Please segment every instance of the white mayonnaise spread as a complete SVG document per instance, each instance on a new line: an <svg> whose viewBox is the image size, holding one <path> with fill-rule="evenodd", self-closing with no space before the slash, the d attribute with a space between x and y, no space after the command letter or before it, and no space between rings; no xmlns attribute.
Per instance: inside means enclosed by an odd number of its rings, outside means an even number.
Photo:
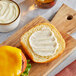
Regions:
<svg viewBox="0 0 76 76"><path fill-rule="evenodd" d="M19 11L18 7L14 2L10 1L0 1L0 23L7 23L11 22L16 19L19 13Z"/></svg>
<svg viewBox="0 0 76 76"><path fill-rule="evenodd" d="M39 31L35 32L30 36L29 41L31 47L34 53L41 56L49 56L55 54L57 49L58 49L59 46L56 38L54 34L49 28L45 26L46 27L44 27Z"/></svg>

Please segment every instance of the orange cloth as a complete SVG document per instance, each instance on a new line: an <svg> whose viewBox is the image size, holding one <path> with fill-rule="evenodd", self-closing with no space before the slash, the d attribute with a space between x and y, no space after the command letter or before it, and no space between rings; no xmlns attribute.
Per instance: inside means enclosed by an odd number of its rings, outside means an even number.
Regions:
<svg viewBox="0 0 76 76"><path fill-rule="evenodd" d="M76 76L76 60L73 62L62 70L62 71L55 75L56 76Z"/></svg>

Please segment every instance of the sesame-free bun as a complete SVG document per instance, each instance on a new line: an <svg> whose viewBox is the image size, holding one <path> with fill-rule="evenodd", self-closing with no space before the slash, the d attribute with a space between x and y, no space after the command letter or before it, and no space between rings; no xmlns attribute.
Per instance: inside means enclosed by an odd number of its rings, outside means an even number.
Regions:
<svg viewBox="0 0 76 76"><path fill-rule="evenodd" d="M52 25L48 23L43 23L35 26L25 33L24 32L24 36L23 34L21 38L21 43L26 53L34 62L39 63L46 63L51 61L55 59L60 56L63 52L65 48L65 42L63 38L57 29ZM55 53L55 54L47 56L41 56L36 54L30 45L29 39L32 34L36 32L41 30L43 27L48 27L54 34L56 38L58 43L58 47ZM47 51L47 50L46 49L46 51Z"/></svg>

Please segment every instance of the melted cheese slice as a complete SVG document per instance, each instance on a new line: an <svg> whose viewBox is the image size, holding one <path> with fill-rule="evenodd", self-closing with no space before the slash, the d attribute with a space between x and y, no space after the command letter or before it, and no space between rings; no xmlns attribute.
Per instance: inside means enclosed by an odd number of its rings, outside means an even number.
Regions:
<svg viewBox="0 0 76 76"><path fill-rule="evenodd" d="M21 50L17 48L8 46L3 46L1 47L0 48L0 76L19 76L20 72L21 74L22 63L22 59Z"/></svg>
<svg viewBox="0 0 76 76"><path fill-rule="evenodd" d="M34 53L41 56L47 56L54 55L55 54L57 49L58 49L58 43L56 38L53 32L47 27L43 27L40 31L35 32L30 36L29 41L31 47Z"/></svg>

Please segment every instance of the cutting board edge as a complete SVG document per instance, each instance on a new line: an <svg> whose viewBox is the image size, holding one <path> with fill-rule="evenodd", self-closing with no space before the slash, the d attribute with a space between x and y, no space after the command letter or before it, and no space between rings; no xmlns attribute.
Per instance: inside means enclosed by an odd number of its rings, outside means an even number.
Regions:
<svg viewBox="0 0 76 76"><path fill-rule="evenodd" d="M68 56L69 58L69 55L73 53L76 49L76 47L72 49L71 52L70 52L65 56L64 56L60 62L56 63L56 64L51 70L47 71L47 74L46 72L44 76L46 76L52 71L56 68L57 68L57 66L63 62Z"/></svg>

